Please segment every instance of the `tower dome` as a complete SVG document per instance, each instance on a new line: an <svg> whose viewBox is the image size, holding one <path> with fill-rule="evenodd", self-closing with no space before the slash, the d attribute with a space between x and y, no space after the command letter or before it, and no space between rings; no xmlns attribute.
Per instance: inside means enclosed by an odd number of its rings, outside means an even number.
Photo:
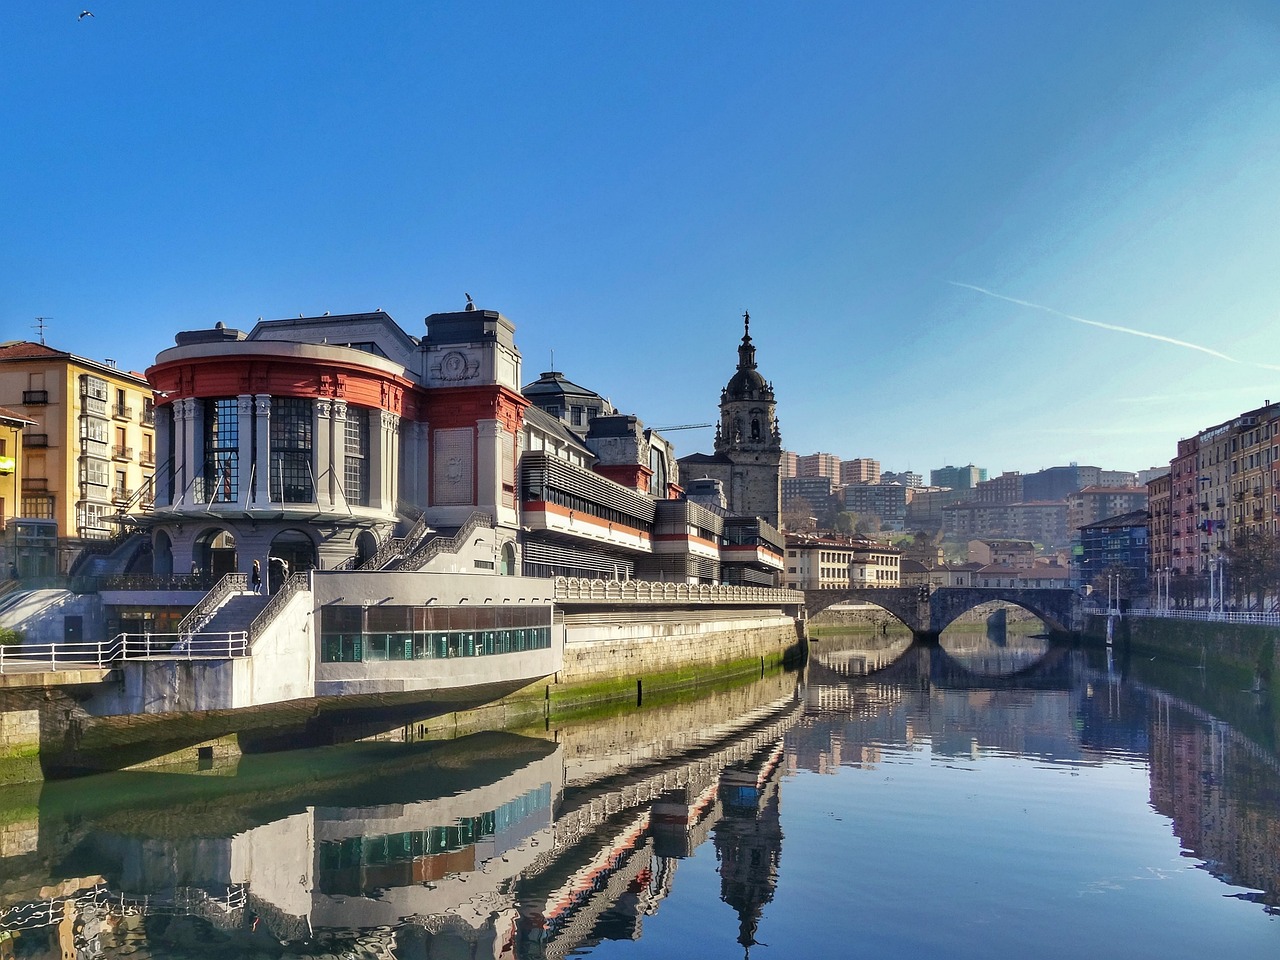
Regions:
<svg viewBox="0 0 1280 960"><path fill-rule="evenodd" d="M728 383L722 396L722 401L758 401L771 402L775 399L772 388L758 371L755 359L755 349L749 333L750 313L744 311L744 335L738 348L739 360L737 370Z"/></svg>

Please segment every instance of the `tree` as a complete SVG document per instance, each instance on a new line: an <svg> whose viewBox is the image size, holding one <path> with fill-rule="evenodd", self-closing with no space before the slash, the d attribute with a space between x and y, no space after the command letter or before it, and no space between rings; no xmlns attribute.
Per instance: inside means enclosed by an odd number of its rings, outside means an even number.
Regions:
<svg viewBox="0 0 1280 960"><path fill-rule="evenodd" d="M1250 608L1261 608L1266 597L1280 592L1280 538L1274 533L1261 531L1252 533L1240 532L1224 552L1228 566L1227 572L1234 600Z"/></svg>
<svg viewBox="0 0 1280 960"><path fill-rule="evenodd" d="M781 518L784 529L789 532L807 532L816 529L817 521L813 514L812 505L806 500L797 498L790 506L783 510Z"/></svg>

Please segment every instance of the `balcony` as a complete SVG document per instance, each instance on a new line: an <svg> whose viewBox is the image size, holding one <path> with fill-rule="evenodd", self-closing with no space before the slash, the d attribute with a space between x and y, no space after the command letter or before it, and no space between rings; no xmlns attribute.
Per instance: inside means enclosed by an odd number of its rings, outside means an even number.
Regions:
<svg viewBox="0 0 1280 960"><path fill-rule="evenodd" d="M149 404L143 409L142 419L142 423L146 425L154 425L155 421L155 410L153 405Z"/></svg>
<svg viewBox="0 0 1280 960"><path fill-rule="evenodd" d="M133 491L126 487L120 487L119 486L111 488L111 498L114 504L124 504L128 502L132 495Z"/></svg>
<svg viewBox="0 0 1280 960"><path fill-rule="evenodd" d="M1209 505L1208 501L1201 501L1199 504L1199 509L1202 511L1209 511Z"/></svg>
<svg viewBox="0 0 1280 960"><path fill-rule="evenodd" d="M21 488L23 493L38 492L46 492L48 489L48 482L47 478L27 478L23 477L21 481Z"/></svg>
<svg viewBox="0 0 1280 960"><path fill-rule="evenodd" d="M1216 501L1216 506L1220 508L1225 507L1226 503L1225 498L1219 497Z"/></svg>
<svg viewBox="0 0 1280 960"><path fill-rule="evenodd" d="M112 404L111 410L111 414L114 419L123 420L132 420L134 415L134 411L132 407L124 404Z"/></svg>
<svg viewBox="0 0 1280 960"><path fill-rule="evenodd" d="M154 452L150 449L146 449L144 448L140 454L140 463L145 466L155 466Z"/></svg>
<svg viewBox="0 0 1280 960"><path fill-rule="evenodd" d="M25 405L43 405L48 403L48 390L30 390L28 391L23 391L22 402Z"/></svg>
<svg viewBox="0 0 1280 960"><path fill-rule="evenodd" d="M43 448L49 446L49 439L47 434L30 434L23 434L23 442L26 448Z"/></svg>
<svg viewBox="0 0 1280 960"><path fill-rule="evenodd" d="M131 460L133 455L133 451L131 447L120 445L112 445L112 458L116 460Z"/></svg>

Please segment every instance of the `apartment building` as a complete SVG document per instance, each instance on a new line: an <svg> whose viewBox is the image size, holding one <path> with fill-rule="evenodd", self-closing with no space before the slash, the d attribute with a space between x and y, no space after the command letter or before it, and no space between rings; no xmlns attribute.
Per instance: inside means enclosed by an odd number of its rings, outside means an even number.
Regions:
<svg viewBox="0 0 1280 960"><path fill-rule="evenodd" d="M0 405L17 412L31 424L24 429L21 486L13 516L55 521L59 548L58 568L63 571L86 541L107 539L121 531L125 516L142 514L151 506L156 459L153 394L144 375L117 369L112 360L96 361L33 342L18 341L0 344Z"/></svg>

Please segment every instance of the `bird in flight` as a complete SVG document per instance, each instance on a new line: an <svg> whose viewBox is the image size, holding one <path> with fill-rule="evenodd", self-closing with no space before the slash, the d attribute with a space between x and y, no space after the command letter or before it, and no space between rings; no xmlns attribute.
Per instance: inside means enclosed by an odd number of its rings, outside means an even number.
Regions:
<svg viewBox="0 0 1280 960"><path fill-rule="evenodd" d="M83 10L77 17L78 21L82 20L86 18L91 18L95 16L91 11L87 10Z"/></svg>

